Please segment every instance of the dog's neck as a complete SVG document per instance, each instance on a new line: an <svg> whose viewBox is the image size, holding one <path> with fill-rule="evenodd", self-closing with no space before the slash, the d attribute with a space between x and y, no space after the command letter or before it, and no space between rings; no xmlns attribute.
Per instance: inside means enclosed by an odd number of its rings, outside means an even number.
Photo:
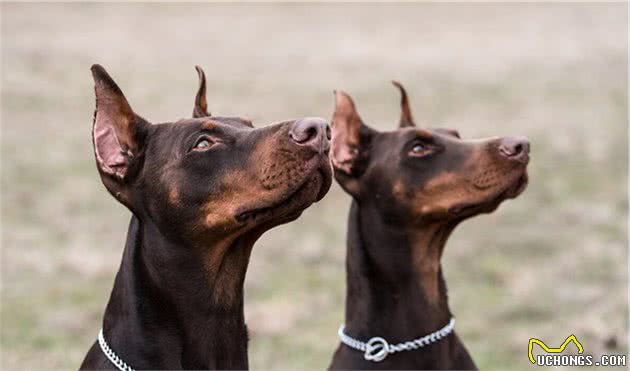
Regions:
<svg viewBox="0 0 630 371"><path fill-rule="evenodd" d="M242 238L224 242L224 246L211 246L208 251L222 251L223 255L213 257L189 246L181 246L168 241L153 223L141 221L134 215L130 224L123 258L104 317L103 328L106 340L117 355L133 368L140 369L162 368L179 369L244 369L248 368L247 349L247 331L244 319L243 304L243 284L251 250L254 240Z"/></svg>
<svg viewBox="0 0 630 371"><path fill-rule="evenodd" d="M350 211L347 242L347 277L346 332L353 337L366 340L374 336L381 336L391 342L407 341L428 334L441 328L449 322L451 315L447 300L447 292L441 269L440 258L445 243L455 224L427 225L413 231L388 224L374 207L362 206L354 199Z"/></svg>

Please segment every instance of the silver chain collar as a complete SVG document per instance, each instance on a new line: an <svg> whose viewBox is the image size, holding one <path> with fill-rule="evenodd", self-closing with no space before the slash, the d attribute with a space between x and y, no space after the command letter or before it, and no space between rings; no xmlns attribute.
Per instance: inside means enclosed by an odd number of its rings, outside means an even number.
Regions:
<svg viewBox="0 0 630 371"><path fill-rule="evenodd" d="M338 331L338 335L342 343L354 349L364 352L364 358L369 361L376 362L381 362L390 354L403 351L409 351L418 349L436 342L452 333L455 325L455 319L451 318L448 324L442 328L428 335L409 341L393 344L388 343L383 337L373 337L366 342L360 341L349 336L344 333L345 325L341 325Z"/></svg>
<svg viewBox="0 0 630 371"><path fill-rule="evenodd" d="M111 363L115 365L118 370L123 371L136 371L125 363L122 359L118 357L114 351L110 348L105 340L103 333L103 329L101 328L98 335L98 342L102 351L110 361Z"/></svg>

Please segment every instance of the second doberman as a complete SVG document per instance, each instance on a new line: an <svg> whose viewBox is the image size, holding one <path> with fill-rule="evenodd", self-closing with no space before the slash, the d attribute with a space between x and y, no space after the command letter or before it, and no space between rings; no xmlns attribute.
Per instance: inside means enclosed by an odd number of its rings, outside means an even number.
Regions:
<svg viewBox="0 0 630 371"><path fill-rule="evenodd" d="M353 199L349 215L347 238L347 289L345 323L339 330L341 342L330 365L330 369L476 369L475 364L454 329L454 320L447 301L447 292L440 261L447 240L454 228L464 220L479 214L493 212L504 199L517 197L526 187L528 180L529 143L526 138L497 137L480 140L463 140L455 130L419 128L415 125L405 90L396 82L402 94L402 112L398 131L380 132L366 125L360 117L350 96L337 91L333 125L331 158L336 180Z"/></svg>

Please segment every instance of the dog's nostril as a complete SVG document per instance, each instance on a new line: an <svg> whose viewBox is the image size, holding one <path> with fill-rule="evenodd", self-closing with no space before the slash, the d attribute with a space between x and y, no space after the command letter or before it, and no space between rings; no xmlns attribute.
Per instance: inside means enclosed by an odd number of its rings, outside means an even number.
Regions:
<svg viewBox="0 0 630 371"><path fill-rule="evenodd" d="M323 142L330 138L330 129L326 121L320 118L304 118L295 122L289 133L290 138L296 143L300 145L320 147Z"/></svg>
<svg viewBox="0 0 630 371"><path fill-rule="evenodd" d="M305 134L306 138L306 142L307 141L311 139L317 135L317 129L313 127L309 127L311 128L308 128Z"/></svg>
<svg viewBox="0 0 630 371"><path fill-rule="evenodd" d="M292 140L300 144L305 143L309 141L314 138L317 134L317 129L313 127L305 127L307 128L303 128L296 130L292 130L289 134Z"/></svg>
<svg viewBox="0 0 630 371"><path fill-rule="evenodd" d="M514 148L514 154L520 154L518 153L522 152L522 144L517 144Z"/></svg>
<svg viewBox="0 0 630 371"><path fill-rule="evenodd" d="M522 156L526 156L529 152L529 142L527 138L520 137L514 138L512 137L502 138L499 148L499 152L506 157L513 158L517 158Z"/></svg>

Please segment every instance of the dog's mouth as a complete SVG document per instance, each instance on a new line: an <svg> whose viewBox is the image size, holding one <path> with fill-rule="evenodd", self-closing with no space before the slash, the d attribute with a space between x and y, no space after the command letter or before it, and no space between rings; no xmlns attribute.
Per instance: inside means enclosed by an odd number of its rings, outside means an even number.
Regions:
<svg viewBox="0 0 630 371"><path fill-rule="evenodd" d="M239 223L246 224L258 224L272 220L291 220L296 218L308 207L312 204L321 200L329 190L332 182L332 171L327 159L323 162L306 176L305 175L303 182L286 195L272 202L265 206L251 208L237 214L235 218Z"/></svg>
<svg viewBox="0 0 630 371"><path fill-rule="evenodd" d="M467 203L462 203L450 208L449 213L454 215L461 216L470 215L478 213L489 212L494 211L504 200L516 198L526 189L528 182L528 174L526 169L524 169L521 175L496 194L480 201Z"/></svg>

